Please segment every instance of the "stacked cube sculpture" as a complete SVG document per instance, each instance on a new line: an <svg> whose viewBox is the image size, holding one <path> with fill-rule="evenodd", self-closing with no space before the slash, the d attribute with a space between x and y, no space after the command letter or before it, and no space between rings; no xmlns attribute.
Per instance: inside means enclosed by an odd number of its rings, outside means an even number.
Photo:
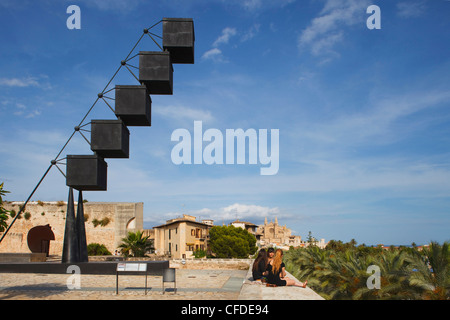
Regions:
<svg viewBox="0 0 450 320"><path fill-rule="evenodd" d="M163 36L162 34L163 51L139 51L139 79L140 85L115 85L115 105L114 112L117 118L116 120L91 120L91 155L67 155L66 185L70 187L68 209L68 217L66 221L66 233L64 241L63 262L86 262L86 242L78 239L85 239L84 227L80 227L80 218L74 216L72 189L80 191L80 200L82 191L107 191L107 167L106 158L129 158L129 133L128 126L151 126L151 101L150 94L163 95L173 95L173 63L194 64L194 44L195 38L193 20L185 18L164 18L162 22ZM78 203L79 209L77 215L83 216L82 204Z"/></svg>

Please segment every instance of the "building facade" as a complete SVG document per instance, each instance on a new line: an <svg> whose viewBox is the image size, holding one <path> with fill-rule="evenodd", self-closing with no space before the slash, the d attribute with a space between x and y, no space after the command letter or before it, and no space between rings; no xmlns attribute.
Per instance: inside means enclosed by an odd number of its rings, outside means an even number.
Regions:
<svg viewBox="0 0 450 320"><path fill-rule="evenodd" d="M263 225L257 227L256 233L259 237L259 242L260 246L264 247L275 246L279 247L286 246L292 246L296 247L301 246L302 243L301 236L297 236L293 235L291 229L287 228L286 225L280 226L278 223L277 217L275 217L275 221L268 222L266 217Z"/></svg>
<svg viewBox="0 0 450 320"><path fill-rule="evenodd" d="M239 227L246 230L250 233L256 236L257 232L256 233L257 225L254 224L250 222L241 221L238 219L234 221L229 224L232 225L235 227Z"/></svg>
<svg viewBox="0 0 450 320"><path fill-rule="evenodd" d="M267 218L265 218L264 225L257 226L256 235L259 240L259 247L269 247L274 246L286 249L290 247L306 247L310 245L310 243L306 241L302 241L301 236L293 235L291 229L287 228L286 225L280 226L278 223L277 216L274 221L268 223ZM326 247L325 239L318 240L314 238L313 240L315 245L322 249Z"/></svg>
<svg viewBox="0 0 450 320"><path fill-rule="evenodd" d="M199 223L194 216L183 214L182 218L178 218L167 220L165 224L153 227L154 232L150 232L153 236L155 252L158 255L167 255L175 259L188 258L192 257L195 250L208 250L209 231L213 226L213 220L203 220Z"/></svg>

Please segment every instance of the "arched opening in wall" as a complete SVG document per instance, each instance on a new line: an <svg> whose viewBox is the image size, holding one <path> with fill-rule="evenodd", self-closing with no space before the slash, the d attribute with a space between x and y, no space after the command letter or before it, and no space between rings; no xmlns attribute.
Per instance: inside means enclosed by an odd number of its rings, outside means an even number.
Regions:
<svg viewBox="0 0 450 320"><path fill-rule="evenodd" d="M29 230L27 237L27 241L29 249L33 253L46 253L46 256L49 256L50 246L50 241L55 239L54 234L49 224L43 226L36 226Z"/></svg>
<svg viewBox="0 0 450 320"><path fill-rule="evenodd" d="M126 228L126 230L132 230L136 228L136 218L134 217L128 221Z"/></svg>

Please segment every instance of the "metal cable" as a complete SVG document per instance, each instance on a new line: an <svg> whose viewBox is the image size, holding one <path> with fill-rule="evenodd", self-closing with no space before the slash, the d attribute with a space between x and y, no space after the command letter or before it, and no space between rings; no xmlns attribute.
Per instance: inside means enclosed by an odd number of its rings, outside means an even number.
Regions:
<svg viewBox="0 0 450 320"><path fill-rule="evenodd" d="M102 95L113 90L115 88L112 88L107 91L106 90L122 67L124 65L126 65L126 61L130 60L140 54L135 54L132 58L128 59L140 42L146 33L148 34L148 30L154 27L163 21L161 20L149 28L145 29L139 39L128 54L124 60L122 60L121 64L97 98L88 111L84 116L79 124L75 128L73 132L56 156L51 162L51 165L47 169L27 199L24 204L20 209L18 213L11 222L0 238L0 244L17 219L23 211L30 200L38 188L53 166L56 166L59 171L65 176L61 169L58 167L57 162L65 159L56 160L61 154L67 146L77 131L81 134L84 139L90 144L86 137L80 132L80 128L90 123L84 124L83 123L94 107L100 98L104 96ZM149 33L150 38L155 42L158 47L162 50L161 46L156 42ZM125 67L131 72L135 79L139 81L138 79L128 67L128 66ZM113 108L105 101L107 100L101 99L108 105L110 109L114 112Z"/></svg>

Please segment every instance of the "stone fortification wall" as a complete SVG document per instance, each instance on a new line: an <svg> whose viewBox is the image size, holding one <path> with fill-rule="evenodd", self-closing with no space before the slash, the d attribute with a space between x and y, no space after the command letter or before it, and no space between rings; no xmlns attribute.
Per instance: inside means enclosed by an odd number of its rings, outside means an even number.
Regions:
<svg viewBox="0 0 450 320"><path fill-rule="evenodd" d="M247 270L253 263L253 259L183 259L171 259L170 262L170 267L181 269L230 269Z"/></svg>
<svg viewBox="0 0 450 320"><path fill-rule="evenodd" d="M142 230L143 226L143 203L128 203L86 202L84 206L85 223L87 243L95 243L104 244L112 254L120 244L122 238L125 237L128 231ZM14 224L6 236L0 244L0 252L17 253L29 253L27 238L28 233L33 227L42 226L49 224L55 236L55 240L50 242L50 255L61 255L63 246L65 225L67 208L67 203L62 201L54 202L47 202L37 201L28 203L20 218L16 219ZM4 205L7 210L14 210L17 214L24 202L9 202ZM76 213L77 204L75 201L75 215ZM13 220L9 217L8 224Z"/></svg>

